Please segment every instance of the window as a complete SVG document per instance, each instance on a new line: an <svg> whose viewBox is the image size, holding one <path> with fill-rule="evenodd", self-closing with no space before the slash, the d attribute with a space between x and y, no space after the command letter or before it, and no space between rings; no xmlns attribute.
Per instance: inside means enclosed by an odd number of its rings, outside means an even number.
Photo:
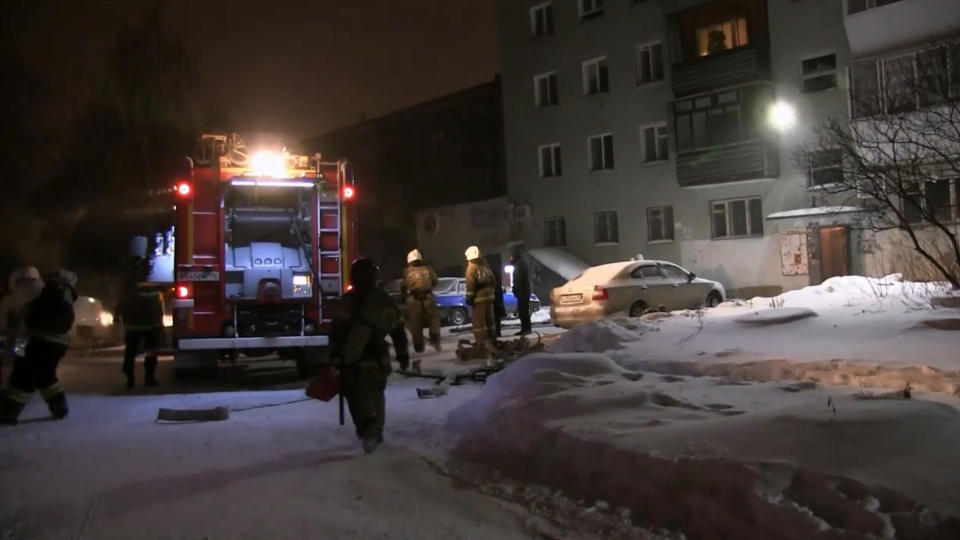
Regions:
<svg viewBox="0 0 960 540"><path fill-rule="evenodd" d="M817 92L837 87L836 60L835 54L828 54L802 60L801 64L802 70L802 93L808 93Z"/></svg>
<svg viewBox="0 0 960 540"><path fill-rule="evenodd" d="M603 0L579 0L580 12L581 20L587 20L603 16Z"/></svg>
<svg viewBox="0 0 960 540"><path fill-rule="evenodd" d="M944 180L928 181L906 185L904 191L904 195L901 200L901 211L906 222L916 224L930 221L934 218L941 223L948 223L954 221L960 221L960 179L942 179Z"/></svg>
<svg viewBox="0 0 960 540"><path fill-rule="evenodd" d="M720 238L758 236L763 236L763 219L761 207L761 201L759 197L736 199L711 202L712 226L712 238Z"/></svg>
<svg viewBox="0 0 960 540"><path fill-rule="evenodd" d="M595 244L619 243L617 211L603 211L594 213Z"/></svg>
<svg viewBox="0 0 960 540"><path fill-rule="evenodd" d="M690 281L689 274L676 266L668 264L661 264L660 267L662 273L668 280L675 281L688 282Z"/></svg>
<svg viewBox="0 0 960 540"><path fill-rule="evenodd" d="M551 217L545 219L545 232L544 245L548 247L562 247L566 246L565 226L565 218L561 217Z"/></svg>
<svg viewBox="0 0 960 540"><path fill-rule="evenodd" d="M741 142L753 139L759 136L763 122L761 102L770 99L763 93L771 90L761 87L754 87L730 91L674 102L674 111L677 151L683 151Z"/></svg>
<svg viewBox="0 0 960 540"><path fill-rule="evenodd" d="M641 143L643 146L643 161L646 163L665 161L669 159L667 128L665 123L641 127Z"/></svg>
<svg viewBox="0 0 960 540"><path fill-rule="evenodd" d="M647 208L647 220L648 242L653 242L670 241L674 240L674 226L672 206L661 206Z"/></svg>
<svg viewBox="0 0 960 540"><path fill-rule="evenodd" d="M960 97L960 42L947 46L934 47L906 55L879 60L872 60L852 65L849 70L850 83L851 114L854 119L884 113L892 114L907 112L923 107L939 104L950 98Z"/></svg>
<svg viewBox="0 0 960 540"><path fill-rule="evenodd" d="M640 85L663 80L664 75L663 64L663 55L662 46L660 42L637 47L637 84Z"/></svg>
<svg viewBox="0 0 960 540"><path fill-rule="evenodd" d="M545 107L559 104L558 102L557 76L555 72L550 72L534 76L535 98L535 103L537 107Z"/></svg>
<svg viewBox="0 0 960 540"><path fill-rule="evenodd" d="M898 1L900 0L848 0L848 14L852 14L887 5Z"/></svg>
<svg viewBox="0 0 960 540"><path fill-rule="evenodd" d="M860 118L880 114L880 86L876 60L852 65L849 72L850 76L851 110L853 118Z"/></svg>
<svg viewBox="0 0 960 540"><path fill-rule="evenodd" d="M747 29L747 19L743 17L737 17L725 21L701 27L696 30L696 44L698 56L702 57L748 45L749 41Z"/></svg>
<svg viewBox="0 0 960 540"><path fill-rule="evenodd" d="M637 279L659 279L664 277L657 265L653 264L647 264L637 268L631 272L631 277Z"/></svg>
<svg viewBox="0 0 960 540"><path fill-rule="evenodd" d="M558 177L562 175L561 150L559 143L557 143L540 146L538 150L539 156L539 170L541 178Z"/></svg>
<svg viewBox="0 0 960 540"><path fill-rule="evenodd" d="M554 34L553 11L552 4L548 2L530 8L531 22L531 31L534 36L539 37Z"/></svg>
<svg viewBox="0 0 960 540"><path fill-rule="evenodd" d="M823 187L832 185L842 183L844 178L843 171L843 156L841 150L823 150L810 152L808 156L809 161L808 166L808 171L809 187L814 188Z"/></svg>
<svg viewBox="0 0 960 540"><path fill-rule="evenodd" d="M588 139L589 155L590 157L591 171L596 171L610 169L614 169L613 146L612 134L604 134L591 137Z"/></svg>
<svg viewBox="0 0 960 540"><path fill-rule="evenodd" d="M607 62L605 57L585 61L582 65L583 87L584 95L593 95L601 93L605 93L609 91Z"/></svg>

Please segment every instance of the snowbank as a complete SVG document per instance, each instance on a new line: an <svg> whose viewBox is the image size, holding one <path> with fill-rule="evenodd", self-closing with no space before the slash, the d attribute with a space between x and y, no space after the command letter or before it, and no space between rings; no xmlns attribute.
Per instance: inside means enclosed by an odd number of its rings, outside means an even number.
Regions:
<svg viewBox="0 0 960 540"><path fill-rule="evenodd" d="M861 276L846 276L829 278L820 284L786 292L774 298L754 297L747 302L755 307L776 304L780 307L804 307L813 309L870 304L879 304L889 301L927 306L931 297L942 293L950 287L944 283L926 283L903 281L902 274L892 274L881 278L873 278Z"/></svg>
<svg viewBox="0 0 960 540"><path fill-rule="evenodd" d="M939 403L869 395L815 384L789 385L774 383L731 385L720 379L644 376L627 378L608 357L599 354L543 355L522 359L491 379L480 395L452 412L447 425L462 436L453 456L458 461L484 464L520 481L541 484L584 500L628 508L635 526L681 531L688 538L834 538L842 535L909 538L956 538L960 533L960 521L942 518L942 514L960 514L959 471L953 465L952 449L960 445L960 419L955 408Z"/></svg>
<svg viewBox="0 0 960 540"><path fill-rule="evenodd" d="M602 320L583 323L566 332L550 346L550 351L559 353L574 352L602 352L622 348L632 343L639 341L643 335L657 330L657 327L637 319L621 318L611 318Z"/></svg>

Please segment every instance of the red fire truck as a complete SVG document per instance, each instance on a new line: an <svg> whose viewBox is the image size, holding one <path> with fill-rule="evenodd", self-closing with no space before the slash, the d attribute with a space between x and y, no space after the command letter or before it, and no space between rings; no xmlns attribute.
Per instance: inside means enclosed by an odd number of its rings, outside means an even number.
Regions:
<svg viewBox="0 0 960 540"><path fill-rule="evenodd" d="M174 187L175 206L173 332L174 364L179 376L197 369L214 370L220 361L236 361L239 356L260 357L275 354L294 361L303 376L327 359L330 309L349 287L347 269L358 251L353 206L358 193L351 168L346 161L323 161L319 154L311 156L266 150L252 153L236 135L208 134L201 136L199 155L188 161L189 171Z"/></svg>

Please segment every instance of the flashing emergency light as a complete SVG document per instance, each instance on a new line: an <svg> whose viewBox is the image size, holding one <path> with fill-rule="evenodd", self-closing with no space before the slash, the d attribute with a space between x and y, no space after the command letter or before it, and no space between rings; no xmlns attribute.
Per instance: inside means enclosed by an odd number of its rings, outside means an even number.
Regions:
<svg viewBox="0 0 960 540"><path fill-rule="evenodd" d="M253 176L258 176L276 178L283 178L288 176L284 155L268 150L262 150L255 153L250 160L250 170Z"/></svg>
<svg viewBox="0 0 960 540"><path fill-rule="evenodd" d="M343 198L346 200L353 200L356 195L356 189L352 186L347 185L343 189Z"/></svg>
<svg viewBox="0 0 960 540"><path fill-rule="evenodd" d="M177 194L181 197L188 197L192 192L192 187L190 183L185 181L177 182L176 189Z"/></svg>
<svg viewBox="0 0 960 540"><path fill-rule="evenodd" d="M190 287L187 285L181 284L176 286L176 297L179 299L186 299L190 298L191 294Z"/></svg>

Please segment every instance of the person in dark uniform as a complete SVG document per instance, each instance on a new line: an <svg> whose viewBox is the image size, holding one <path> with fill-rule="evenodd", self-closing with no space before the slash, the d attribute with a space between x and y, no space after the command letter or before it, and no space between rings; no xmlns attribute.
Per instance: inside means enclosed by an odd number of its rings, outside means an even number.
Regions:
<svg viewBox="0 0 960 540"><path fill-rule="evenodd" d="M119 299L116 311L123 323L125 332L125 347L122 371L126 376L126 388L133 388L135 384L134 365L139 348L142 342L145 352L144 366L145 370L145 386L159 386L156 376L158 360L156 351L162 342L164 306L162 294L157 287L148 283L149 265L147 260L140 258L135 262Z"/></svg>
<svg viewBox="0 0 960 540"><path fill-rule="evenodd" d="M69 414L64 391L58 380L56 372L58 364L68 349L68 335L75 318L73 305L77 298L75 288L76 276L65 270L60 270L49 277L39 295L25 306L23 319L29 336L23 358L17 358L7 388L0 399L0 424L15 425L21 413L33 392L39 390L55 419L63 419Z"/></svg>
<svg viewBox="0 0 960 540"><path fill-rule="evenodd" d="M528 266L521 248L517 246L512 250L510 261L514 268L513 277L513 292L517 300L518 310L518 314L521 324L521 328L518 335L524 335L532 332L530 305L531 286Z"/></svg>
<svg viewBox="0 0 960 540"><path fill-rule="evenodd" d="M376 287L378 268L371 258L360 258L353 262L350 271L351 290L344 294L333 312L330 338L331 356L340 366L340 390L346 399L357 435L361 440L365 453L372 453L382 441L385 418L385 401L384 392L388 376L392 371L389 352L385 338L389 335L392 340L398 365L405 370L410 366L406 332L401 312L388 294Z"/></svg>

